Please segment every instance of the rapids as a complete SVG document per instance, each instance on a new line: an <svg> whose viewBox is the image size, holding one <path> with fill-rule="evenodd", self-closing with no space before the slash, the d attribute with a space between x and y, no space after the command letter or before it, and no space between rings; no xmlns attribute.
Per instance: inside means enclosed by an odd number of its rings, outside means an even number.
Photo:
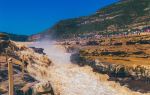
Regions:
<svg viewBox="0 0 150 95"><path fill-rule="evenodd" d="M32 44L32 46L38 47L40 48L44 48L44 51L49 57L52 61L53 62L53 66L51 66L46 69L39 67L42 71L43 70L48 74L45 76L41 76L36 70L32 70L35 71L36 76L34 76L37 80L42 81L47 81L47 80L51 82L53 88L56 95L138 95L136 94L127 93L125 88L117 85L112 86L112 83L111 83L107 81L103 81L105 77L105 76L98 74L94 73L91 68L87 66L83 67L80 67L74 64L71 64L70 60L70 56L71 54L65 52L65 50L62 46L58 45L50 44L50 42L37 42Z"/></svg>

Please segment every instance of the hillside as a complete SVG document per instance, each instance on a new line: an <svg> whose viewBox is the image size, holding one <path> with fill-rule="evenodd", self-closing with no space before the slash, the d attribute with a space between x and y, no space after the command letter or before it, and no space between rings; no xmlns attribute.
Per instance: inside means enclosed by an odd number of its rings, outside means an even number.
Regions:
<svg viewBox="0 0 150 95"><path fill-rule="evenodd" d="M90 16L86 16L78 18L69 19L67 20L63 20L59 22L51 28L44 32L42 32L39 34L38 35L43 38L43 36L48 35L53 35L54 38L66 38L75 37L81 34L93 33L102 35L115 34L131 32L130 30L141 29L145 27L150 26L150 1L148 0L122 0L118 2L105 7L99 10L94 14Z"/></svg>
<svg viewBox="0 0 150 95"><path fill-rule="evenodd" d="M0 39L7 40L9 39L15 41L23 41L23 42L28 40L28 36L24 35L18 35L4 32L0 32Z"/></svg>

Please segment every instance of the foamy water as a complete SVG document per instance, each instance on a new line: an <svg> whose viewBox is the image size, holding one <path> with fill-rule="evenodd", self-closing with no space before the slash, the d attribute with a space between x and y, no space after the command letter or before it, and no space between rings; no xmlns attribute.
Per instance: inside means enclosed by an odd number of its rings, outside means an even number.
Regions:
<svg viewBox="0 0 150 95"><path fill-rule="evenodd" d="M58 64L70 63L70 58L71 54L70 53L66 53L65 49L61 46L59 45L53 45L56 43L52 42L46 41L44 42L36 42L31 45L32 46L38 47L39 48L43 48L45 53L46 53L53 62L53 63Z"/></svg>
<svg viewBox="0 0 150 95"><path fill-rule="evenodd" d="M65 49L61 46L57 45L53 45L49 42L43 42L37 43L39 42L32 44L37 47L44 48L45 53L47 53L47 54L54 64L54 65L50 67L47 69L41 69L46 71L48 76L44 77L41 77L40 74L35 74L37 75L36 77L39 81L43 81L47 80L51 81L54 91L56 95L132 95L128 93L127 93L123 90L119 90L109 85L109 83L102 81L100 81L100 77L95 75L91 68L87 67L80 67L76 65L70 63L70 55L72 54L66 53L65 54ZM35 73L37 73L36 71L35 69ZM39 68L41 68L40 66Z"/></svg>

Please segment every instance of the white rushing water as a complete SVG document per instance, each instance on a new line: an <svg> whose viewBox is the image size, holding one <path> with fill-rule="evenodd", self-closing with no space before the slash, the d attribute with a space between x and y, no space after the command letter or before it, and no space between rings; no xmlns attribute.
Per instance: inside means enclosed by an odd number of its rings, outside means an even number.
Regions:
<svg viewBox="0 0 150 95"><path fill-rule="evenodd" d="M49 75L44 78L37 74L37 79L41 81L43 81L47 80L51 81L54 91L56 95L129 95L129 94L119 91L108 84L108 83L100 81L99 77L96 76L92 70L88 67L80 67L76 65L70 63L70 56L71 54L65 52L64 48L63 47L58 45L53 45L49 43L51 42L38 42L33 44L36 47L44 48L45 53L47 54L54 64L53 66L49 67L49 69L45 70L47 73Z"/></svg>

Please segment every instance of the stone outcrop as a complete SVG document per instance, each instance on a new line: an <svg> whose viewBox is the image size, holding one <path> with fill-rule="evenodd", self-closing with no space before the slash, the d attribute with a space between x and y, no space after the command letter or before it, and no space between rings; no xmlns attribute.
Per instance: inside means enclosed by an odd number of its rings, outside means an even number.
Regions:
<svg viewBox="0 0 150 95"><path fill-rule="evenodd" d="M37 53L44 54L45 56L44 49L42 48L30 47L31 48Z"/></svg>
<svg viewBox="0 0 150 95"><path fill-rule="evenodd" d="M26 47L25 45L22 45L12 41L0 41L0 78L0 94L4 93L6 94L8 93L8 89L5 90L5 88L8 88L8 85L6 85L8 81L8 77L6 59L6 54L7 56L7 57L12 58L12 62L14 65L14 77L15 85L14 83L15 89L15 94L18 95L40 95L40 93L44 93L46 95L53 95L53 91L50 82L39 82L29 75L33 75L30 69L34 70L35 69L40 72L36 72L38 75L38 73L41 74L46 77L46 75L45 71L52 63L50 59L43 53L43 49L39 49L35 51L34 49ZM21 74L23 67L22 69L23 64L25 66L24 69L24 78L21 77L22 73ZM40 66L42 68L37 68ZM43 68L43 70L40 69ZM46 94L49 93L51 94Z"/></svg>
<svg viewBox="0 0 150 95"><path fill-rule="evenodd" d="M33 83L30 83L26 84L23 88L17 91L16 90L16 95L44 95L42 94L47 95L54 95L54 93L50 82L48 81L44 81L46 82L35 83L37 82Z"/></svg>
<svg viewBox="0 0 150 95"><path fill-rule="evenodd" d="M11 53L12 51L16 51L20 49L15 45L15 43L11 41L0 41L0 54L2 54L6 53L6 48L7 50L7 52Z"/></svg>
<svg viewBox="0 0 150 95"><path fill-rule="evenodd" d="M83 57L82 58L79 54L76 54L72 55L72 62L73 62L82 66L84 65L88 65L92 67L94 71L102 73L107 74L111 77L122 77L120 78L130 77L134 80L142 80L147 83L150 83L150 66L140 65L135 65L131 66L118 64L114 64L105 62L101 62L98 60L89 60Z"/></svg>

